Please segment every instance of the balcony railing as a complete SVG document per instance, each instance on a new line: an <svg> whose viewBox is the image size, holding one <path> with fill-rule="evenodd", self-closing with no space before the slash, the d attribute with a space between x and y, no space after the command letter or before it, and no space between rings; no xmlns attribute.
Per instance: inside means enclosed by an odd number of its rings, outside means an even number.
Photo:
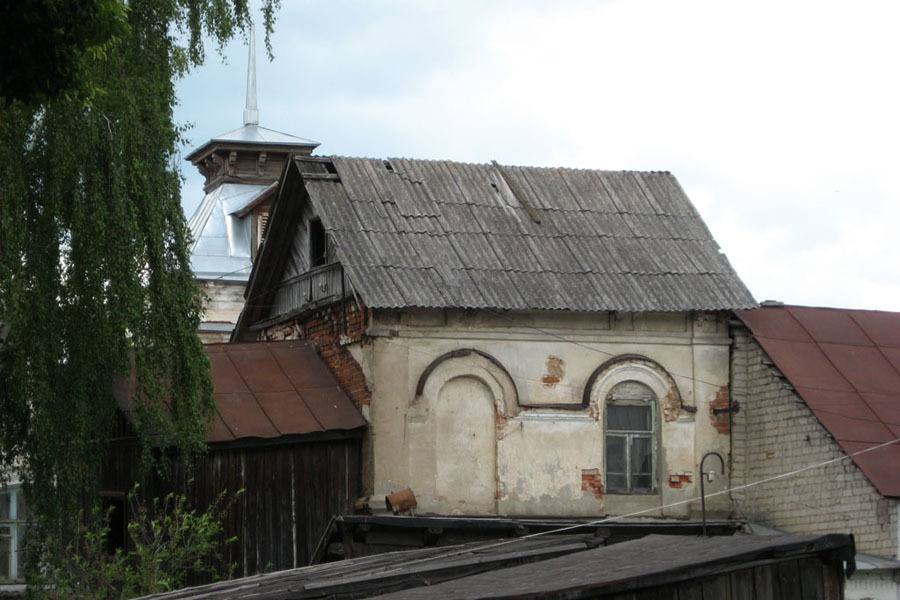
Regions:
<svg viewBox="0 0 900 600"><path fill-rule="evenodd" d="M269 314L274 318L294 314L336 302L350 295L350 288L345 276L343 268L339 261L325 265L320 266L281 282L276 291L274 298L274 306Z"/></svg>

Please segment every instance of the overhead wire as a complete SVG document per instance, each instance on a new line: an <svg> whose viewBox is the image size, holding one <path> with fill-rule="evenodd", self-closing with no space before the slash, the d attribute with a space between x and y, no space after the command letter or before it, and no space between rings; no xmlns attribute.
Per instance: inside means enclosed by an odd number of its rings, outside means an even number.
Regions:
<svg viewBox="0 0 900 600"><path fill-rule="evenodd" d="M699 495L688 499L672 502L663 505L619 515L567 525L496 542L477 547L479 551L514 543L522 539L528 539L562 533L568 531L610 523L653 513L661 512L667 509L695 502L702 500ZM711 498L747 489L778 480L793 477L802 473L836 463L895 444L900 443L900 436L890 441L882 443L872 447L827 460L744 484L739 485L705 495L705 498ZM472 549L462 549L441 555L445 557L468 553ZM425 559L416 559L409 562L412 563L429 560ZM700 473L700 478L705 475Z"/></svg>

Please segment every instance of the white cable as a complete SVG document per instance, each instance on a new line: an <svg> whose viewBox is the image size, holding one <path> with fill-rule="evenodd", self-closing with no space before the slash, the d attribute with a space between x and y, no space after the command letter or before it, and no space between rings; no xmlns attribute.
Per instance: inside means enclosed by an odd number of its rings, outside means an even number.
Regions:
<svg viewBox="0 0 900 600"><path fill-rule="evenodd" d="M462 554L475 550L479 551L517 542L518 540L532 538L559 533L580 528L608 523L670 508L701 500L700 496L664 505L630 513L577 524L521 536L478 547L474 549L468 548L441 555L441 558ZM834 463L839 462L900 442L900 437L862 450L836 458L806 466L795 470L737 486L709 494L704 497L709 498L757 486L776 480L791 477L801 473ZM430 560L430 557L411 561L411 563ZM704 473L700 473L701 478Z"/></svg>

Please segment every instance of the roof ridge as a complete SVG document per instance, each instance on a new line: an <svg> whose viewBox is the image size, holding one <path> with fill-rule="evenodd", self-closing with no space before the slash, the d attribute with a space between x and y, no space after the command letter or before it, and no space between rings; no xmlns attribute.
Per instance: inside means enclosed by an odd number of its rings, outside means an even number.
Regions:
<svg viewBox="0 0 900 600"><path fill-rule="evenodd" d="M570 167L557 165L553 166L526 165L516 164L506 164L498 161L503 168L545 170L560 170L572 172L594 172L616 174L629 174L633 173L672 176L671 172L667 170L625 169L605 169L590 167ZM493 167L491 162L480 162L457 160L446 158L419 158L403 156L389 156L385 157L365 156L351 156L334 154L328 156L334 160L359 161L390 161L399 160L411 162L436 163L449 163L482 167Z"/></svg>

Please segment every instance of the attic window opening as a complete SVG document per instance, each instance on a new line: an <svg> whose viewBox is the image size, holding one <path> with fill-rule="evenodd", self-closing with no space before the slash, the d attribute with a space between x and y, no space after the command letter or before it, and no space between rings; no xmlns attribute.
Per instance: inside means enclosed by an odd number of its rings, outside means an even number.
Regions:
<svg viewBox="0 0 900 600"><path fill-rule="evenodd" d="M309 227L310 266L315 267L325 265L328 261L328 239L323 225L320 218L310 220Z"/></svg>

